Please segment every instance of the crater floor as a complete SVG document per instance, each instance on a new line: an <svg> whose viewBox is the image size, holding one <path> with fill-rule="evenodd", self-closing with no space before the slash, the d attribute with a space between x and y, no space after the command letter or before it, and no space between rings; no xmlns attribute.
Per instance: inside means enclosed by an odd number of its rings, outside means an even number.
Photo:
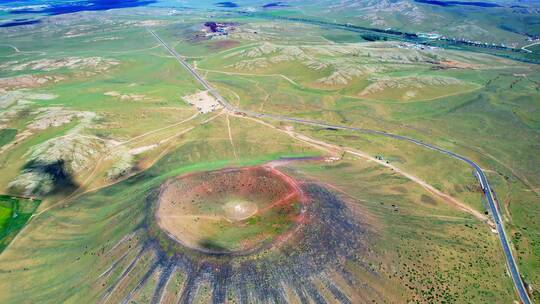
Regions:
<svg viewBox="0 0 540 304"><path fill-rule="evenodd" d="M270 244L292 228L301 220L303 212L302 204L305 200L299 186L293 179L273 168L265 166L230 169L184 175L167 181L161 188L156 211L158 226L170 237L182 245L201 251L211 253L243 253L250 252Z"/></svg>

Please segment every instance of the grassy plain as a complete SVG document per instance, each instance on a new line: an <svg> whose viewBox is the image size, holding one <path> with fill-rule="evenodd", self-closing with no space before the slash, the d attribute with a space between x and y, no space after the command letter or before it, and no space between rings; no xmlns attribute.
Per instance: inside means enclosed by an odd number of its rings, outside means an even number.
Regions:
<svg viewBox="0 0 540 304"><path fill-rule="evenodd" d="M105 254L120 240L127 235L133 235L129 243L128 257L120 260L124 266L142 245L143 237L137 235L138 229L148 214L146 202L149 193L157 188L168 178L184 174L188 172L213 170L229 166L242 166L259 164L282 156L295 156L312 155L317 152L307 146L295 144L275 131L262 129L254 124L248 124L251 128L267 134L268 138L273 138L262 145L251 145L250 139L255 138L257 134L232 127L236 135L239 159L234 158L227 134L222 134L224 120L207 124L195 129L178 140L177 147L172 149L166 154L150 169L109 187L82 195L75 199L64 208L54 208L35 219L26 231L26 236L35 235L36 239L23 236L2 255L2 264L13 270L9 276L17 277L17 284L33 281L35 288L30 289L31 298L43 300L48 297L53 303L61 299L72 303L89 297L96 299L103 293L101 285L110 286L120 274L121 267L103 282L95 279L116 260L122 257L122 247L113 250L111 255ZM2 293L5 301L16 301L28 296L4 290ZM27 246L32 246L43 254L38 258L23 250ZM66 225L71 228L60 234L56 234L52 238L50 233ZM65 285L72 292L59 291L51 287L57 284ZM118 292L122 294L129 290L129 286L121 286ZM18 270L21 264L30 269L24 272ZM142 272L146 264L141 262L137 267ZM84 271L87 275L81 276L72 272ZM129 281L135 284L138 275L134 272L134 279ZM80 289L73 289L68 286L85 286ZM44 279L40 282L35 281L38 275ZM66 267L58 267L62 264Z"/></svg>
<svg viewBox="0 0 540 304"><path fill-rule="evenodd" d="M479 163L487 172L501 204L524 279L537 291L540 278L538 261L540 256L538 209L538 133L538 67L475 53L422 48L397 42L358 42L352 33L300 23L287 23L217 14L217 19L239 22L239 31L225 38L235 43L196 37L208 15L195 13L181 20L176 16L168 16L164 9L133 15L104 12L98 25L92 12L78 20L65 16L55 17L62 24L41 30L12 32L2 37L2 42L16 45L22 52L0 47L1 62L49 59L101 57L119 62L102 70L81 66L44 70L1 70L2 77L60 75L64 80L22 88L26 91L51 94L54 98L34 100L8 123L12 131L1 131L0 144L18 143L0 154L0 187L6 191L37 148L47 142L75 138L71 151L91 151L79 169L72 172L78 187L72 194L46 196L33 218L0 257L1 279L0 302L120 302L133 291L133 299L148 303L163 269L154 253L146 250L148 236L144 231L154 193L165 180L184 173L259 164L287 156L343 156L327 145L364 152L370 156L379 156L397 169L407 172L480 212L485 211L480 190L470 168L454 160L411 144L370 135L250 119L219 111L201 115L180 98L203 89L148 33L141 22L151 18L159 35L192 63L228 100L244 109L393 132L418 138L464 155ZM326 164L308 163L291 166L288 172L306 180L324 183L353 205L363 206L374 227L373 251L365 260L376 277L351 263L348 270L378 292L391 290L385 299L391 302L486 302L507 303L516 298L506 271L497 236L490 231L489 226L388 167L345 153L342 160ZM40 114L34 111L55 107L97 115L90 123L78 115L63 125L31 130L30 137L16 139ZM175 300L175 294L186 286L186 275L177 271L165 289L165 299ZM196 291L195 299L207 300L213 288L203 281ZM63 155L70 162L80 159L81 152ZM311 142L298 134L314 138ZM375 297L360 300L382 300Z"/></svg>
<svg viewBox="0 0 540 304"><path fill-rule="evenodd" d="M0 147L5 145L10 142L14 139L17 132L17 130L15 129L1 129L0 132Z"/></svg>
<svg viewBox="0 0 540 304"><path fill-rule="evenodd" d="M383 228L379 232L380 238L373 248L375 255L380 257L370 265L380 275L388 278L388 284L403 287L396 290L395 300L402 299L414 302L496 302L503 303L513 298L513 291L505 272L505 266L497 262L501 253L492 249L498 246L497 236L491 233L486 225L470 216L458 211L451 207L443 200L434 196L409 180L388 169L367 161L360 161L352 155L346 155L342 161L326 165L314 164L297 164L299 174L328 183L339 192L345 192L348 199L364 206ZM476 200L480 200L480 193L475 193Z"/></svg>
<svg viewBox="0 0 540 304"><path fill-rule="evenodd" d="M234 61L225 60L227 52L197 62L202 71L209 70L208 77L232 101L247 109L392 132L406 135L429 142L470 157L491 171L496 188L504 180L499 198L505 211L505 221L512 234L518 237L519 249L515 250L525 279L535 286L539 280L536 259L540 252L534 231L540 231L540 227L534 218L537 212L534 206L538 198L538 164L540 160L535 152L539 136L536 116L539 106L537 66L516 63L482 55L470 54L466 59L462 53L451 51L423 51L401 49L385 56L385 45L378 43L356 52L364 55L355 58L358 64L371 66L381 71L369 74L371 78L406 77L444 77L458 79L463 84L421 89L405 103L402 98L411 88L404 82L367 96L353 96L374 82L361 76L350 79L348 83L339 87L314 88L312 73L329 74L333 72L319 68L310 73L296 72L307 67L310 63L298 64L305 59L287 55L286 51L278 50L262 57L245 58L246 68L234 68ZM467 166L430 151L426 151L409 144L372 136L324 130L312 132L315 137L341 145L352 146L374 155L381 155L398 166L427 180L438 189L450 194L480 210L484 210L483 202L473 193L477 192L476 182ZM337 55L315 57L314 45L304 45L301 49L316 58L310 58L318 62L335 62L340 59ZM267 68L252 59L257 58L271 62L268 56L289 62L294 69L279 68L285 64L271 65ZM441 69L436 62L446 61L468 62L460 68ZM380 50L380 54L368 52L364 51L374 47ZM348 65L344 62L334 65L336 70ZM434 58L435 62L425 61L426 56ZM324 44L319 49L329 49ZM400 61L408 64L399 65Z"/></svg>

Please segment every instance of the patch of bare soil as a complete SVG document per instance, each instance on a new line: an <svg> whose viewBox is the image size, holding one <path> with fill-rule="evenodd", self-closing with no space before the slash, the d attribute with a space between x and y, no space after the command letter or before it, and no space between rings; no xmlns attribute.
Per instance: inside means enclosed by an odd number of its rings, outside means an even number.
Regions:
<svg viewBox="0 0 540 304"><path fill-rule="evenodd" d="M226 39L228 40L217 40L209 46L212 50L218 50L216 51L232 48L240 44L240 42L235 40L230 40Z"/></svg>
<svg viewBox="0 0 540 304"><path fill-rule="evenodd" d="M184 96L183 99L190 105L196 107L199 112L204 114L205 113L209 113L222 108L218 101L207 91L203 91L192 95Z"/></svg>
<svg viewBox="0 0 540 304"><path fill-rule="evenodd" d="M0 89L10 90L19 89L33 88L42 86L48 84L52 83L56 83L65 79L64 77L56 75L21 75L19 76L3 78L0 78Z"/></svg>
<svg viewBox="0 0 540 304"><path fill-rule="evenodd" d="M258 210L257 205L252 202L240 200L234 200L224 204L223 208L225 212L225 216L228 220L233 222L240 221L244 220L256 214Z"/></svg>
<svg viewBox="0 0 540 304"><path fill-rule="evenodd" d="M475 64L463 62L452 60L445 60L439 62L440 67L447 69L452 69L450 68L459 69L477 69L481 67L479 64Z"/></svg>

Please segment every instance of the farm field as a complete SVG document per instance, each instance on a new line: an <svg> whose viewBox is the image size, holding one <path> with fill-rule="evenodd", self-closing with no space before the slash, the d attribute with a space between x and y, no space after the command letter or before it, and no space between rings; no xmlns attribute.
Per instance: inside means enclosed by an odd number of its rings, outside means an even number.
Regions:
<svg viewBox="0 0 540 304"><path fill-rule="evenodd" d="M0 252L4 250L8 246L12 239L16 236L20 229L22 229L33 213L38 208L40 201L2 195L0 198Z"/></svg>
<svg viewBox="0 0 540 304"><path fill-rule="evenodd" d="M80 2L36 0L25 6L10 1L0 4L0 291L0 303L532 303L540 301L540 153L540 50L533 44L538 34L536 4L503 1L460 3L443 6L432 1L399 0L394 7L383 1L358 1L267 2L254 0L233 2L191 1L182 4L172 1Z"/></svg>

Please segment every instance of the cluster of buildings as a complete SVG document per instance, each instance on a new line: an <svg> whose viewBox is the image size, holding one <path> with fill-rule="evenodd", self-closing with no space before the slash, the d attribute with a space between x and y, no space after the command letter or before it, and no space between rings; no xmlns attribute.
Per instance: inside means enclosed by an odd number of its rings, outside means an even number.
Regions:
<svg viewBox="0 0 540 304"><path fill-rule="evenodd" d="M452 38L448 37L435 33L426 33L418 32L420 33L416 33L417 37L426 39L437 40L445 40L445 41L461 43L475 46L493 48L509 48L503 43L499 43L501 44L483 42L460 38Z"/></svg>
<svg viewBox="0 0 540 304"><path fill-rule="evenodd" d="M209 21L204 24L203 32L205 32L205 37L225 36L229 34L229 32L234 31L237 24L236 23L228 22L217 22Z"/></svg>

